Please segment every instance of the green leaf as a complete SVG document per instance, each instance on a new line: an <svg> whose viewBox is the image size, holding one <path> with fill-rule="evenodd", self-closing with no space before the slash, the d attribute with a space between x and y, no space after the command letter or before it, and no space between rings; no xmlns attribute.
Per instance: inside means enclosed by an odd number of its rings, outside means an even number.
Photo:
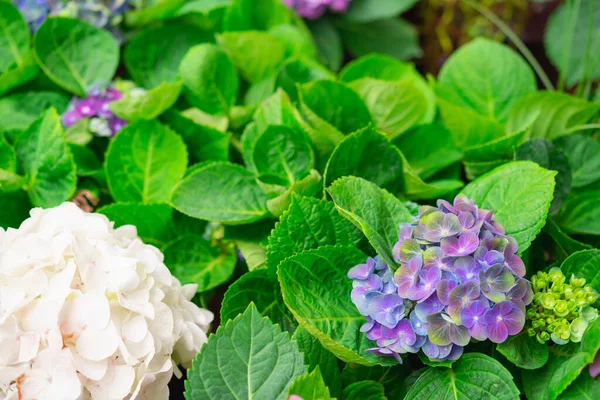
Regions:
<svg viewBox="0 0 600 400"><path fill-rule="evenodd" d="M396 265L392 256L392 247L398 240L399 224L412 222L412 215L401 202L387 191L370 182L360 178L350 177L344 177L334 182L327 190L333 199L340 214L357 226L365 235L378 254L392 267Z"/></svg>
<svg viewBox="0 0 600 400"><path fill-rule="evenodd" d="M398 147L412 168L413 171L423 179L429 178L438 172L461 160L462 156L461 152L457 147L450 132L442 125L436 123L432 124L421 125L393 139L392 143Z"/></svg>
<svg viewBox="0 0 600 400"><path fill-rule="evenodd" d="M302 398L318 400L336 400L330 396L329 388L324 383L319 366L311 372L296 378L289 390L288 395L296 395Z"/></svg>
<svg viewBox="0 0 600 400"><path fill-rule="evenodd" d="M223 133L226 133L230 125L230 122L228 117L224 115L211 115L197 108L193 107L185 110L181 111L181 115L199 125L203 125L211 128ZM251 114L249 117L243 115L239 116L235 115L236 113L243 114L247 114L253 112L253 109L242 106L234 106L231 110L232 114L231 119L232 119L231 124L232 129L239 129L234 123L234 118L247 118L248 122L243 122L242 126L246 125L251 118Z"/></svg>
<svg viewBox="0 0 600 400"><path fill-rule="evenodd" d="M564 76L568 87L572 86L586 78L590 81L600 78L600 66L598 56L600 52L600 8L595 0L582 0L575 2L567 2L558 7L548 20L544 41L546 52L554 65Z"/></svg>
<svg viewBox="0 0 600 400"><path fill-rule="evenodd" d="M175 104L181 91L182 86L181 82L171 83L164 82L156 87L143 93L127 92L123 98L110 103L110 110L119 117L127 121L135 121L141 119L151 120L156 118Z"/></svg>
<svg viewBox="0 0 600 400"><path fill-rule="evenodd" d="M181 137L164 125L156 121L139 120L127 126L111 141L107 152L105 168L109 187L114 200L121 202L136 202L149 203L170 201L173 190L179 181L184 175L187 165L187 153L185 145Z"/></svg>
<svg viewBox="0 0 600 400"><path fill-rule="evenodd" d="M285 59L303 57L309 59L315 59L317 51L314 42L308 31L297 26L286 24L283 24L272 27L267 31L279 40L285 47Z"/></svg>
<svg viewBox="0 0 600 400"><path fill-rule="evenodd" d="M32 206L25 191L17 191L10 193L2 193L0 196L0 227L5 228L18 228L23 221L29 217L29 212Z"/></svg>
<svg viewBox="0 0 600 400"><path fill-rule="evenodd" d="M26 92L11 94L0 99L0 132L15 133L19 133L24 130L40 116L46 109L54 107L60 115L65 111L70 100L68 96L58 93L41 91L39 92Z"/></svg>
<svg viewBox="0 0 600 400"><path fill-rule="evenodd" d="M293 331L295 324L292 316L283 302L280 288L275 276L269 274L266 269L257 269L246 273L232 284L229 287L225 293L221 307L220 315L222 323L234 318L243 313L249 303L254 303L261 315L269 317L271 321L280 325L284 330Z"/></svg>
<svg viewBox="0 0 600 400"><path fill-rule="evenodd" d="M401 383L411 370L411 366L407 361L401 365L397 365L389 367L375 366L368 367L356 364L346 364L343 369L342 374L342 383L344 387L349 387L353 382L374 381L384 385L386 395L390 399L403 399L405 394L404 387Z"/></svg>
<svg viewBox="0 0 600 400"><path fill-rule="evenodd" d="M368 180L379 186L392 190L400 186L402 178L402 160L396 148L382 135L369 126L350 135L340 142L330 157L325 171L324 186L326 187L339 178L346 176L354 176Z"/></svg>
<svg viewBox="0 0 600 400"><path fill-rule="evenodd" d="M69 199L74 192L76 184L76 168L63 131L59 116L55 109L51 108L19 135L14 144L15 150L19 164L18 173L30 177L27 191L32 204L39 207L54 207Z"/></svg>
<svg viewBox="0 0 600 400"><path fill-rule="evenodd" d="M115 227L119 227L125 225L134 225L137 229L137 234L144 241L161 247L171 240L175 234L173 222L173 211L169 205L165 204L120 203L115 203L100 208L96 212L107 216L109 220L115 222Z"/></svg>
<svg viewBox="0 0 600 400"><path fill-rule="evenodd" d="M243 78L252 83L257 83L274 74L285 58L285 48L281 42L274 36L266 32L252 31L247 32L227 32L217 35L217 41L221 50L226 54L239 71Z"/></svg>
<svg viewBox="0 0 600 400"><path fill-rule="evenodd" d="M443 66L439 75L439 84L453 93L460 106L467 107L481 115L489 117L501 122L506 120L511 107L516 100L536 90L536 80L533 72L526 62L516 53L507 46L488 39L476 38L453 53Z"/></svg>
<svg viewBox="0 0 600 400"><path fill-rule="evenodd" d="M477 353L464 354L451 368L429 368L421 375L411 387L406 395L405 400L417 399L421 400L432 399L440 400L451 399L484 399L513 400L519 398L519 391L513 382L513 378L508 371L496 360L483 354Z"/></svg>
<svg viewBox="0 0 600 400"><path fill-rule="evenodd" d="M127 45L124 54L124 61L128 71L135 82L147 89L155 88L164 82L169 83L175 83L179 78L179 65L190 48L201 43L213 41L212 35L194 26L180 23L173 23L145 30L135 35Z"/></svg>
<svg viewBox="0 0 600 400"><path fill-rule="evenodd" d="M168 1L152 2L144 5L146 7L130 10L125 13L125 24L129 27L140 27L151 23L168 19L174 16L178 10L188 1L186 0L170 0Z"/></svg>
<svg viewBox="0 0 600 400"><path fill-rule="evenodd" d="M564 232L570 234L574 233L583 234L600 235L600 208L598 206L600 199L600 191L590 191L570 195L565 199L557 217L556 222Z"/></svg>
<svg viewBox="0 0 600 400"><path fill-rule="evenodd" d="M414 126L431 121L427 120L428 104L427 99L414 83L409 80L401 81L386 81L366 78L351 82L350 87L356 91L364 101L378 128L387 133L390 138L394 138Z"/></svg>
<svg viewBox="0 0 600 400"><path fill-rule="evenodd" d="M206 161L225 161L229 160L229 146L231 135L228 133L224 133L208 126L195 123L192 119L188 118L174 109L170 109L165 112L164 116L165 122L171 126L183 139L189 152L190 164Z"/></svg>
<svg viewBox="0 0 600 400"><path fill-rule="evenodd" d="M329 80L321 80L308 83L301 86L299 91L302 104L302 113L306 108L313 112L316 116L344 134L349 134L367 126L371 121L371 117L368 109L363 101L357 93L343 83Z"/></svg>
<svg viewBox="0 0 600 400"><path fill-rule="evenodd" d="M319 368L324 382L330 390L332 396L339 397L342 391L341 376L337 358L329 351L323 347L316 337L312 336L306 329L300 326L295 331L293 338L298 345L299 349L304 355L304 360L308 371L311 372Z"/></svg>
<svg viewBox="0 0 600 400"><path fill-rule="evenodd" d="M296 378L304 373L303 357L296 345L290 338L287 332L282 332L280 327L274 324L267 318L261 316L254 304L250 304L244 313L219 328L216 333L210 336L208 342L203 345L199 354L188 371L188 379L185 383L185 399L190 400L231 398L245 398L286 400L289 387Z"/></svg>
<svg viewBox="0 0 600 400"><path fill-rule="evenodd" d="M309 27L315 41L322 60L327 65L334 71L339 70L343 60L343 48L340 35L338 31L330 19L324 17L314 21L307 21Z"/></svg>
<svg viewBox="0 0 600 400"><path fill-rule="evenodd" d="M256 125L256 134L260 134L267 129L269 125L282 125L293 129L299 132L303 132L303 127L299 121L300 117L299 113L293 105L288 94L280 88L272 95L263 102L257 110L254 116L254 122Z"/></svg>
<svg viewBox="0 0 600 400"><path fill-rule="evenodd" d="M322 178L318 171L313 169L307 176L300 180L295 182L288 188L276 185L268 185L276 187L276 197L272 198L267 201L267 208L274 216L279 217L290 205L293 194L312 197L317 195L317 194L322 188Z"/></svg>
<svg viewBox="0 0 600 400"><path fill-rule="evenodd" d="M492 161L500 159L506 159L513 156L515 148L521 143L525 134L525 131L518 131L486 143L473 146L468 146L463 148L465 161L475 161L479 162L486 161Z"/></svg>
<svg viewBox="0 0 600 400"><path fill-rule="evenodd" d="M179 72L186 88L184 93L188 101L193 105L210 114L228 113L230 108L236 103L239 87L239 77L235 68L227 56L212 44L202 44L191 48L183 59L179 67Z"/></svg>
<svg viewBox="0 0 600 400"><path fill-rule="evenodd" d="M365 351L373 345L358 328L365 323L365 319L358 311L350 298L352 284L345 274L352 266L364 262L366 256L356 248L344 246L325 246L314 250L308 250L288 258L278 265L278 275L285 303L301 326L318 339L324 347L343 361L368 365L396 363L396 361L376 356Z"/></svg>
<svg viewBox="0 0 600 400"><path fill-rule="evenodd" d="M561 395L561 399L568 400L587 400L600 398L600 379L592 378L589 373L583 372L579 376Z"/></svg>
<svg viewBox="0 0 600 400"><path fill-rule="evenodd" d="M596 291L600 290L600 250L594 249L589 249L576 252L571 255L562 263L560 268L567 277L574 275L579 278L585 278L587 284L591 285Z"/></svg>
<svg viewBox="0 0 600 400"><path fill-rule="evenodd" d="M285 90L293 101L297 101L298 99L297 84L307 83L312 81L326 79L335 79L335 75L325 67L312 59L298 58L300 59L292 59L285 63L279 70L275 79L275 86L280 87Z"/></svg>
<svg viewBox="0 0 600 400"><path fill-rule="evenodd" d="M497 350L514 364L520 368L527 369L535 369L540 368L548 361L549 353L547 344L540 344L536 339L524 332L518 335L511 336L504 342L497 345Z"/></svg>
<svg viewBox="0 0 600 400"><path fill-rule="evenodd" d="M584 186L600 180L600 143L593 139L582 135L569 135L560 137L556 142L557 148L564 153L569 163L572 175L572 186L576 188Z"/></svg>
<svg viewBox="0 0 600 400"><path fill-rule="evenodd" d="M119 61L119 46L111 33L88 23L77 19L60 17L48 18L39 28L34 39L35 56L45 74L54 82L62 88L83 98L93 85L103 87L110 83L116 71Z"/></svg>
<svg viewBox="0 0 600 400"><path fill-rule="evenodd" d="M569 343L565 345L549 347L550 354L548 363L542 368L534 370L523 370L523 381L525 392L529 400L554 400L558 398L563 398L561 394L580 374L585 366L592 362L600 346L600 320L595 320L587 329L582 339L581 343Z"/></svg>
<svg viewBox="0 0 600 400"><path fill-rule="evenodd" d="M493 210L496 221L504 226L507 235L512 236L518 244L520 253L527 249L533 240L544 226L552 198L555 183L554 178L556 172L547 170L534 163L526 161L518 161L506 164L479 178L465 187L461 192L471 199L481 208Z"/></svg>
<svg viewBox="0 0 600 400"><path fill-rule="evenodd" d="M343 41L352 55L358 57L371 53L384 53L402 60L420 57L422 53L418 43L418 36L416 30L410 23L398 18L388 18L361 24L345 23L341 24L341 32Z"/></svg>
<svg viewBox="0 0 600 400"><path fill-rule="evenodd" d="M274 273L281 261L288 257L309 249L314 249L326 245L358 245L362 239L362 233L350 222L338 214L333 203L323 200L307 197L292 196L291 206L282 215L268 239L267 256L267 268Z"/></svg>
<svg viewBox="0 0 600 400"><path fill-rule="evenodd" d="M395 17L411 8L415 4L417 0L381 0L377 1L367 0L355 0L350 3L348 11L342 16L347 20L358 23L369 22L391 17Z"/></svg>
<svg viewBox="0 0 600 400"><path fill-rule="evenodd" d="M554 250L558 255L558 260L563 260L572 254L579 251L590 249L590 245L585 244L573 239L564 233L552 219L548 219L543 231L546 233L554 240L555 246Z"/></svg>
<svg viewBox="0 0 600 400"><path fill-rule="evenodd" d="M74 144L69 144L69 148L72 154L75 164L77 168L77 176L92 176L99 173L104 173L102 164L94 152L90 148Z"/></svg>
<svg viewBox="0 0 600 400"><path fill-rule="evenodd" d="M0 74L17 64L22 64L26 54L29 50L30 44L30 38L29 27L17 8L9 2L0 2L0 35Z"/></svg>
<svg viewBox="0 0 600 400"><path fill-rule="evenodd" d="M204 292L214 288L228 281L233 274L237 258L234 246L230 245L222 245L219 247L214 246L200 235L194 234L190 234L180 237L166 245L163 250L165 258L164 262L170 270L174 276L180 280L182 284L198 284L197 292Z"/></svg>
<svg viewBox="0 0 600 400"><path fill-rule="evenodd" d="M360 400L364 399L375 400L387 400L385 393L384 388L382 384L374 381L365 380L353 383L346 387L344 389L342 397L345 400Z"/></svg>
<svg viewBox="0 0 600 400"><path fill-rule="evenodd" d="M83 118L65 130L65 135L68 143L77 145L84 146L88 145L94 138L94 134L89 130L90 120L89 118Z"/></svg>
<svg viewBox="0 0 600 400"><path fill-rule="evenodd" d="M569 194L572 184L572 172L565 154L555 147L549 140L542 138L536 138L530 140L522 145L516 150L515 157L518 160L529 160L535 162L544 168L557 171L555 178L556 183L552 202L549 213L553 214L559 209L565 197Z"/></svg>
<svg viewBox="0 0 600 400"><path fill-rule="evenodd" d="M30 50L25 56L22 64L19 64L0 74L0 96L19 86L32 80L39 74L40 68L34 56L33 50Z"/></svg>
<svg viewBox="0 0 600 400"><path fill-rule="evenodd" d="M174 192L172 202L175 208L185 214L195 218L221 222L234 225L239 224L245 224L263 219L267 215L266 202L267 198L261 190L252 173L238 165L224 162L216 162L201 166L179 183ZM197 195L202 192L202 196Z"/></svg>
<svg viewBox="0 0 600 400"><path fill-rule="evenodd" d="M253 146L252 155L253 164L258 174L265 175L276 176L287 181L291 185L305 177L314 166L314 155L308 137L299 134L293 130L284 126L272 125L256 138Z"/></svg>
<svg viewBox="0 0 600 400"><path fill-rule="evenodd" d="M507 122L507 131L515 131L527 128L526 138L544 137L552 140L560 136L567 134L569 129L591 121L598 112L599 106L565 93L541 91L528 94L515 102L509 112Z"/></svg>
<svg viewBox="0 0 600 400"><path fill-rule="evenodd" d="M278 0L232 0L231 5L226 14L223 24L223 31L250 31L254 30L261 31L265 31L278 25L290 23L293 19L293 13L284 5Z"/></svg>
<svg viewBox="0 0 600 400"><path fill-rule="evenodd" d="M514 160L511 159L502 159L500 160L489 161L479 162L473 162L463 161L465 168L465 172L468 180L474 180L480 176L493 170L503 165Z"/></svg>

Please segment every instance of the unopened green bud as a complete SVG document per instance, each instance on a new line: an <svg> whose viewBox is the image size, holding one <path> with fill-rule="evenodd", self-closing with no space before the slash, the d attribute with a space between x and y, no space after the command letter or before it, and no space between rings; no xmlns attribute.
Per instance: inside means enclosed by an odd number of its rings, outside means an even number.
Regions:
<svg viewBox="0 0 600 400"><path fill-rule="evenodd" d="M532 321L532 328L537 329L543 329L546 325L544 321L542 320L536 320Z"/></svg>
<svg viewBox="0 0 600 400"><path fill-rule="evenodd" d="M580 317L589 322L591 322L595 320L598 316L598 312L596 308L589 306L585 306L581 309L580 313Z"/></svg>
<svg viewBox="0 0 600 400"><path fill-rule="evenodd" d="M541 332L538 336L538 338L542 340L541 343L543 343L549 340L550 338L550 334L546 332Z"/></svg>
<svg viewBox="0 0 600 400"><path fill-rule="evenodd" d="M536 336L536 331L532 328L528 328L527 331L528 336L532 337Z"/></svg>
<svg viewBox="0 0 600 400"><path fill-rule="evenodd" d="M542 279L536 279L534 282L534 288L538 290L542 290L546 288L547 284L546 280Z"/></svg>
<svg viewBox="0 0 600 400"><path fill-rule="evenodd" d="M573 274L572 273L570 280L570 284L575 287L577 288L582 287L584 286L586 282L585 278L578 278Z"/></svg>
<svg viewBox="0 0 600 400"><path fill-rule="evenodd" d="M570 330L568 325L566 324L558 324L555 328L553 332L555 336L556 336L563 340L568 340L570 336Z"/></svg>
<svg viewBox="0 0 600 400"><path fill-rule="evenodd" d="M538 314L534 308L529 308L526 313L527 318L531 320L532 319L536 318L536 314Z"/></svg>
<svg viewBox="0 0 600 400"><path fill-rule="evenodd" d="M555 305L556 304L556 300L554 294L550 293L544 293L542 296L541 301L542 306L547 309L552 309Z"/></svg>
<svg viewBox="0 0 600 400"><path fill-rule="evenodd" d="M555 314L562 317L566 316L569 312L569 305L567 301L563 300L558 300L555 305L554 310L555 310Z"/></svg>
<svg viewBox="0 0 600 400"><path fill-rule="evenodd" d="M577 336L582 336L585 331L587 328L589 323L584 319L582 318L575 318L572 322L570 328L570 332Z"/></svg>
<svg viewBox="0 0 600 400"><path fill-rule="evenodd" d="M566 286L564 291L564 295L566 299L573 299L574 297L574 289L571 287L570 286Z"/></svg>

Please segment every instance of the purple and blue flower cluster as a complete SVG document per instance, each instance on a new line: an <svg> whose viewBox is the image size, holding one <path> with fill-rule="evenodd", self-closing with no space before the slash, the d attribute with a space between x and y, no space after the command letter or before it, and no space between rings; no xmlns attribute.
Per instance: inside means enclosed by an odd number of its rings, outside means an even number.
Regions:
<svg viewBox="0 0 600 400"><path fill-rule="evenodd" d="M284 4L295 11L301 17L309 19L317 19L324 15L328 10L335 13L342 13L346 12L350 4L351 0L283 0Z"/></svg>
<svg viewBox="0 0 600 400"><path fill-rule="evenodd" d="M518 245L494 219L493 211L480 209L464 195L458 195L452 204L444 200L438 200L437 207L422 206L413 224L400 225L399 240L393 248L393 258L399 265L395 272L378 256L352 268L347 275L353 280L352 301L367 321L361 328L370 340L376 341L377 347L367 350L380 355L393 356L401 363L400 353L416 353L420 348L431 360L438 361L458 359L471 338L481 341L488 339L495 343L502 343L511 335L519 333L525 325L525 307L532 301L533 293L529 282L524 279L525 265L517 253Z"/></svg>
<svg viewBox="0 0 600 400"><path fill-rule="evenodd" d="M74 97L71 101L67 110L62 114L62 122L64 126L69 127L74 125L84 119L89 119L88 130L97 136L106 137L111 137L115 135L126 125L126 121L122 120L113 113L110 108L110 103L117 100L120 100L123 96L122 92L114 88L110 87L103 90L93 90L86 98L80 98Z"/></svg>

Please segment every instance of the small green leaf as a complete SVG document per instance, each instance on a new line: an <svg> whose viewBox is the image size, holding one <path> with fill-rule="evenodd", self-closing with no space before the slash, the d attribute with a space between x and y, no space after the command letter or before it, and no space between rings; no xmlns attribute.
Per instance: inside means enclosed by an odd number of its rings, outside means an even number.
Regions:
<svg viewBox="0 0 600 400"><path fill-rule="evenodd" d="M500 160L489 161L479 162L475 162L463 161L465 168L465 172L468 180L474 180L479 177L505 164L510 163L514 159L502 159Z"/></svg>
<svg viewBox="0 0 600 400"><path fill-rule="evenodd" d="M223 31L250 31L254 30L261 31L265 31L278 25L290 23L293 19L293 14L287 7L278 0L232 0L230 6L227 11L223 24Z"/></svg>
<svg viewBox="0 0 600 400"><path fill-rule="evenodd" d="M354 176L368 180L379 186L392 190L400 186L402 179L402 160L397 150L385 137L369 126L348 136L338 144L330 157L325 171L324 186L326 187L339 178L346 176Z"/></svg>
<svg viewBox="0 0 600 400"><path fill-rule="evenodd" d="M354 225L338 214L333 203L308 197L301 197L293 195L290 206L282 215L268 239L267 256L267 268L274 273L279 263L288 257L309 249L314 249L326 245L357 245L361 242L363 235Z"/></svg>
<svg viewBox="0 0 600 400"><path fill-rule="evenodd" d="M439 82L441 86L452 92L459 106L467 107L479 114L502 122L506 120L511 107L516 100L536 90L536 81L534 73L527 63L515 52L507 46L488 39L476 38L453 53L443 66L439 75Z"/></svg>
<svg viewBox="0 0 600 400"><path fill-rule="evenodd" d="M348 11L342 16L347 20L358 23L375 21L386 18L395 17L411 8L415 4L417 0L381 0L376 2L368 0L355 0L350 3Z"/></svg>
<svg viewBox="0 0 600 400"><path fill-rule="evenodd" d="M184 284L198 284L197 292L205 292L226 282L230 279L233 273L237 259L234 247L231 245L223 245L219 247L214 246L200 235L194 234L189 234L178 238L165 246L163 250L165 257L165 263L175 277L176 277Z"/></svg>
<svg viewBox="0 0 600 400"><path fill-rule="evenodd" d="M540 344L536 339L524 332L518 335L511 336L504 342L497 345L497 350L514 364L520 368L527 369L535 369L540 368L548 361L549 353L547 344Z"/></svg>
<svg viewBox="0 0 600 400"><path fill-rule="evenodd" d="M196 218L221 222L234 225L239 224L245 224L263 219L267 215L266 202L267 198L261 190L252 173L238 165L224 162L217 162L200 166L192 173L179 183L174 192L172 202L175 208L185 214ZM197 195L202 192L202 196Z"/></svg>
<svg viewBox="0 0 600 400"><path fill-rule="evenodd" d="M183 59L179 67L179 72L186 88L184 93L188 101L194 106L211 114L227 114L236 101L239 88L239 76L234 66L226 55L213 44L202 44L191 48Z"/></svg>
<svg viewBox="0 0 600 400"><path fill-rule="evenodd" d="M343 48L341 38L339 33L335 26L330 19L324 17L314 21L307 21L309 27L316 43L320 55L325 64L329 66L334 71L339 70L343 60Z"/></svg>
<svg viewBox="0 0 600 400"><path fill-rule="evenodd" d="M112 80L119 62L119 46L111 33L88 23L77 19L60 17L48 18L39 28L34 39L35 56L45 74L54 82L62 88L83 98L90 88L95 85L102 87L106 86Z"/></svg>
<svg viewBox="0 0 600 400"><path fill-rule="evenodd" d="M342 383L345 388L356 382L369 381L376 381L384 386L386 395L390 399L404 399L404 387L401 383L411 370L411 365L406 362L402 364L389 367L377 366L373 366L369 367L356 364L346 364L343 369L342 374Z"/></svg>
<svg viewBox="0 0 600 400"><path fill-rule="evenodd" d="M144 241L161 247L171 240L175 234L173 222L173 211L169 205L165 204L120 203L114 203L101 208L95 211L106 216L115 223L115 227L119 227L125 225L134 225L137 229L137 234Z"/></svg>
<svg viewBox="0 0 600 400"><path fill-rule="evenodd" d="M149 203L170 201L173 190L184 174L187 166L187 153L185 145L181 137L167 127L156 121L139 120L125 127L111 142L108 149L105 167L109 187L114 200L122 202L138 202Z"/></svg>
<svg viewBox="0 0 600 400"><path fill-rule="evenodd" d="M267 208L274 216L278 217L290 206L292 195L295 194L302 196L310 196L308 197L316 196L318 192L322 189L322 178L318 171L313 169L307 176L300 180L293 183L289 188L279 187L283 189L282 193L277 195L267 201Z"/></svg>
<svg viewBox="0 0 600 400"><path fill-rule="evenodd" d="M425 400L434 399L438 400L463 399L483 399L514 400L519 398L519 391L515 385L511 374L496 360L483 354L477 353L464 354L451 368L429 368L421 375L411 387L404 400Z"/></svg>
<svg viewBox="0 0 600 400"><path fill-rule="evenodd" d="M308 371L311 372L319 368L324 382L330 390L332 396L339 397L342 391L341 376L337 358L329 351L323 347L316 337L312 336L306 329L300 326L296 330L293 336L300 350L304 355L304 360Z"/></svg>
<svg viewBox="0 0 600 400"><path fill-rule="evenodd" d="M217 35L217 41L220 48L229 58L239 71L243 78L252 83L257 83L274 74L285 58L285 47L276 37L266 32L252 31L246 32L226 32Z"/></svg>
<svg viewBox="0 0 600 400"><path fill-rule="evenodd" d="M378 382L367 380L362 380L364 381L355 382L345 387L343 393L342 398L345 400L360 400L364 399L375 400L387 400L385 393L384 388L382 384Z"/></svg>
<svg viewBox="0 0 600 400"><path fill-rule="evenodd" d="M563 152L568 160L572 175L572 187L577 188L590 184L600 180L600 143L593 139L582 135L567 135L559 138L556 142L557 148Z"/></svg>
<svg viewBox="0 0 600 400"><path fill-rule="evenodd" d="M209 337L208 342L203 345L199 354L188 371L188 379L185 383L185 399L190 400L225 398L246 398L283 400L287 398L288 389L296 377L305 373L302 354L286 332L282 332L280 327L274 324L267 318L260 315L254 304L250 304L244 313L218 328L217 332Z"/></svg>
<svg viewBox="0 0 600 400"><path fill-rule="evenodd" d="M565 233L572 234L583 234L600 235L600 208L598 206L600 199L600 191L592 191L573 194L569 196L565 199L557 217L556 222Z"/></svg>
<svg viewBox="0 0 600 400"><path fill-rule="evenodd" d="M280 288L275 276L269 274L266 269L257 269L246 273L232 284L229 287L225 293L221 307L221 319L222 323L234 318L243 313L249 303L254 303L259 313L263 316L269 317L271 321L280 325L284 330L294 331L295 323L292 316L284 304Z"/></svg>
<svg viewBox="0 0 600 400"><path fill-rule="evenodd" d="M60 115L65 111L70 100L68 96L59 93L42 91L36 92L31 91L13 94L0 98L0 132L13 133L19 133L24 130L40 116L46 109L54 107Z"/></svg>
<svg viewBox="0 0 600 400"><path fill-rule="evenodd" d="M512 157L515 149L522 141L526 131L520 131L496 139L486 143L473 146L468 146L463 148L465 161L476 162L492 161L500 159L506 159Z"/></svg>
<svg viewBox="0 0 600 400"><path fill-rule="evenodd" d="M286 59L297 58L315 59L317 50L312 38L307 30L290 24L282 24L273 27L268 30L268 32L279 40L284 46Z"/></svg>
<svg viewBox="0 0 600 400"><path fill-rule="evenodd" d="M275 86L280 87L285 90L293 101L297 101L298 99L297 84L302 84L317 80L330 79L335 79L335 75L325 67L312 59L298 58L300 59L292 59L283 64L277 73L275 80Z"/></svg>
<svg viewBox="0 0 600 400"><path fill-rule="evenodd" d="M600 291L600 250L594 249L589 249L576 252L569 256L561 265L561 269L565 275L569 278L573 275L579 278L586 278L586 284L591 285L595 290Z"/></svg>
<svg viewBox="0 0 600 400"><path fill-rule="evenodd" d="M334 400L336 399L331 397L329 389L325 384L319 367L317 367L311 372L296 378L289 390L288 395L296 395L302 398L318 400Z"/></svg>
<svg viewBox="0 0 600 400"><path fill-rule="evenodd" d="M190 48L201 43L213 41L212 35L195 26L178 23L173 23L141 31L130 40L125 49L124 56L124 61L128 71L135 82L147 89L155 88L164 82L169 83L175 83L179 78L179 65Z"/></svg>
<svg viewBox="0 0 600 400"><path fill-rule="evenodd" d="M365 351L372 346L372 342L367 339L365 334L358 331L366 320L358 311L350 298L352 284L346 275L348 270L355 265L365 261L366 255L354 247L340 246L326 246L313 250L308 250L284 260L278 267L278 276L285 303L301 326L318 339L324 347L343 361L369 365L381 364L386 366L397 361L376 356Z"/></svg>
<svg viewBox="0 0 600 400"><path fill-rule="evenodd" d="M129 92L121 99L110 103L110 107L111 111L121 118L130 122L141 119L151 120L156 118L175 104L179 96L182 86L181 82L171 83L164 82L156 87L143 93L133 93Z"/></svg>
<svg viewBox="0 0 600 400"><path fill-rule="evenodd" d="M512 236L518 244L520 253L527 249L533 240L544 226L554 191L554 178L556 172L547 170L534 163L526 161L519 161L506 164L479 178L465 187L461 192L471 199L481 208L493 210L496 220L504 226L507 235Z"/></svg>
<svg viewBox="0 0 600 400"><path fill-rule="evenodd" d="M69 144L69 148L72 154L75 163L77 167L77 176L92 176L98 173L104 173L102 164L94 152L90 148L74 144Z"/></svg>
<svg viewBox="0 0 600 400"><path fill-rule="evenodd" d="M27 190L30 199L33 205L40 207L54 207L70 198L76 188L76 167L71 153L67 144L60 120L60 118L55 109L51 108L19 135L14 145L19 165L17 172L22 175L27 175L30 179Z"/></svg>
<svg viewBox="0 0 600 400"><path fill-rule="evenodd" d="M399 224L404 223L409 223L413 220L411 214L401 202L387 191L370 182L360 178L350 177L344 177L334 182L327 190L341 215L348 219L362 231L380 256L393 268L396 264L392 256L392 247L398 240Z"/></svg>

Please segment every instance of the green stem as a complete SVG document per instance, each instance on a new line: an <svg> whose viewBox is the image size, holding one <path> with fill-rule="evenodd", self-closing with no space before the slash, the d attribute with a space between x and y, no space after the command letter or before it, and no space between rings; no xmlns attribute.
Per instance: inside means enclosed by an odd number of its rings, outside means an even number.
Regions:
<svg viewBox="0 0 600 400"><path fill-rule="evenodd" d="M573 43L573 38L575 26L574 26L581 7L581 0L577 0L577 4L575 7L572 1L567 0L565 7L568 7L568 13L569 22L566 34L563 38L562 43L562 56L561 65L559 69L558 90L563 92L565 78L568 67L568 61L570 53L571 44Z"/></svg>
<svg viewBox="0 0 600 400"><path fill-rule="evenodd" d="M555 90L549 78L539 63L527 47L513 30L507 25L491 11L487 8L480 5L471 0L461 0L465 3L472 7L486 18L502 31L505 36L510 39L513 43L526 59L535 71L545 88L550 91Z"/></svg>
<svg viewBox="0 0 600 400"><path fill-rule="evenodd" d="M582 125L579 125L569 129L564 133L569 134L575 132L588 130L599 129L600 129L600 124L586 124Z"/></svg>
<svg viewBox="0 0 600 400"><path fill-rule="evenodd" d="M586 87L588 76L589 69L588 67L590 63L592 35L593 28L594 6L593 8L594 2L589 0L588 11L588 26L586 40L586 44L583 67L583 73L581 81L578 85L576 91L576 95L580 97L585 96L584 88ZM584 97L586 100L588 98Z"/></svg>

